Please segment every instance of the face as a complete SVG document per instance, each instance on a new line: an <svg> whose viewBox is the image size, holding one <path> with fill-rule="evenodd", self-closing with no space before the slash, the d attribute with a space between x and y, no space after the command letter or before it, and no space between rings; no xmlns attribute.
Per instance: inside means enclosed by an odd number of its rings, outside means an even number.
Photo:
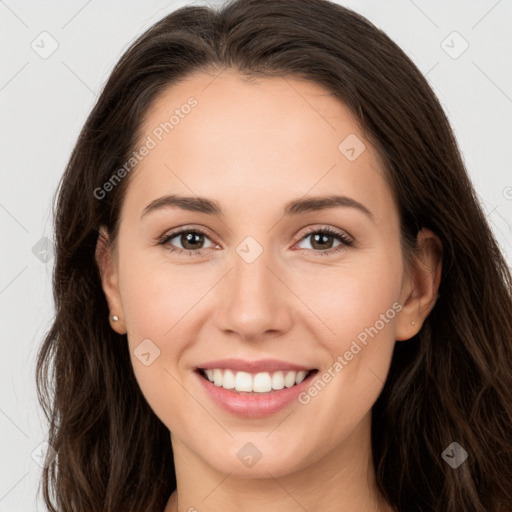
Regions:
<svg viewBox="0 0 512 512"><path fill-rule="evenodd" d="M403 306L411 291L400 248L398 212L376 152L344 105L319 85L289 78L262 79L248 83L234 72L225 71L217 77L200 73L162 92L146 115L140 147L151 139L154 144L132 172L121 212L120 230L110 269L103 282L112 312L122 318L112 327L127 334L134 372L147 402L172 433L173 447L185 449L206 464L223 472L258 478L268 472L277 476L301 469L344 447L363 425L368 425L371 411L386 378L395 341L415 334L406 330ZM328 196L345 198L319 210L311 200ZM209 382L197 368L209 368L216 383L231 387L234 379L239 392ZM192 198L180 206L158 199L171 195ZM291 368L313 370L300 384L290 385L304 374L290 374ZM274 359L276 365L247 366L243 363ZM253 466L240 462L260 452L262 458ZM198 207L200 197L214 203L220 213L209 207ZM161 127L178 108L172 129ZM259 390L254 394L240 392L249 382ZM293 202L308 200L307 205L290 207ZM283 389L268 392L270 385Z"/></svg>

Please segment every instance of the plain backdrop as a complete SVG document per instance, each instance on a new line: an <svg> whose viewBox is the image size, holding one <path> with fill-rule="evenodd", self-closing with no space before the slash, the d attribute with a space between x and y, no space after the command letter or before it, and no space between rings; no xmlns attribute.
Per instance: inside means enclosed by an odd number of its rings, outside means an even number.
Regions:
<svg viewBox="0 0 512 512"><path fill-rule="evenodd" d="M85 0L36 2L30 1L0 0L0 225L2 242L0 276L0 309L2 328L0 365L0 512L24 512L45 509L40 498L36 499L41 469L38 456L46 435L44 418L37 402L34 373L36 353L51 322L53 311L51 276L54 261L51 244L53 238L51 208L54 193L81 128L112 68L133 39L165 15L183 5L196 2L151 0L146 2ZM384 31L408 54L429 81L439 98L453 126L468 169L492 228L510 265L512 261L512 58L512 0L449 1L403 0L355 0L338 2L362 14Z"/></svg>

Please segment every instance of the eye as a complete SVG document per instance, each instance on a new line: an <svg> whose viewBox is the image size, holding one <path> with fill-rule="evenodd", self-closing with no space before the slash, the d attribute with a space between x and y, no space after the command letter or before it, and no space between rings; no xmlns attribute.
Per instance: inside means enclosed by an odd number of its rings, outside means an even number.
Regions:
<svg viewBox="0 0 512 512"><path fill-rule="evenodd" d="M170 233L164 236L158 243L167 247L171 252L184 253L190 256L201 254L204 248L198 246L203 244L205 238L209 238L205 232L197 228L191 229L184 228ZM171 242L176 239L183 246L177 248Z"/></svg>
<svg viewBox="0 0 512 512"><path fill-rule="evenodd" d="M204 231L198 228L182 228L163 236L157 244L165 246L169 251L184 254L188 256L198 255L203 253L207 249L216 245L212 243L211 247L200 247L205 243L205 239L210 240L208 234ZM344 249L352 245L353 241L344 233L328 227L323 228L310 228L306 233L299 241L300 242L312 237L313 252L319 255L326 255L334 253ZM338 246L330 247L333 239L337 239L340 243ZM180 243L182 247L176 247L176 243ZM302 250L310 250L302 248Z"/></svg>
<svg viewBox="0 0 512 512"><path fill-rule="evenodd" d="M314 252L318 253L318 255L329 255L344 249L352 245L353 241L344 233L328 227L323 228L310 228L300 240L300 242L308 238L312 238L311 244L313 248ZM331 247L333 239L336 239L341 243L337 246Z"/></svg>

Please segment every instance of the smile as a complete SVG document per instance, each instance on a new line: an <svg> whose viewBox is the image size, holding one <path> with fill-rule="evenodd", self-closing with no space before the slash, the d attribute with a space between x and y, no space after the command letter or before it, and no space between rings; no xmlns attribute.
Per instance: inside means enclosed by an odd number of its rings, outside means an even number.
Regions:
<svg viewBox="0 0 512 512"><path fill-rule="evenodd" d="M252 373L227 369L204 369L198 368L193 373L197 378L202 391L214 405L233 415L249 418L258 418L272 415L290 406L295 402L299 403L298 395L309 387L312 379L318 370L281 371Z"/></svg>

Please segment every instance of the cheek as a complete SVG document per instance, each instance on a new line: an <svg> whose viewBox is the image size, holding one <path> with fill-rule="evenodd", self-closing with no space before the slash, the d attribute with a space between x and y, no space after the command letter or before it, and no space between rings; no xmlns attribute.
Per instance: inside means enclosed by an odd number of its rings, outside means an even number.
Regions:
<svg viewBox="0 0 512 512"><path fill-rule="evenodd" d="M315 317L311 323L318 326L315 332L325 334L316 336L317 342L329 353L331 360L323 373L327 373L324 382L329 389L325 394L326 399L341 404L351 410L360 409L361 415L370 408L380 392L386 379L395 343L395 323L402 306L398 301L402 276L400 254L383 251L379 254L372 254L366 259L347 261L343 267L329 269L324 276L318 274L305 280L298 293L320 319L321 325ZM317 388L324 389L321 381ZM317 377L322 381L322 373ZM359 399L354 403L355 395Z"/></svg>
<svg viewBox="0 0 512 512"><path fill-rule="evenodd" d="M202 286L196 275L178 266L174 266L166 260L165 249L158 247L153 247L142 249L134 243L125 246L125 258L121 260L119 269L120 289L127 325L127 329L134 343L139 339L150 338L163 343L170 339L177 339L176 332L184 324L190 324L191 319L187 312L191 310L200 297Z"/></svg>
<svg viewBox="0 0 512 512"><path fill-rule="evenodd" d="M180 296L167 286L165 275L159 272L149 272L143 267L139 267L136 273L131 273L123 282L123 288L121 292L123 299L123 308L126 319L126 327L133 343L140 339L149 338L161 342L172 328L175 321L176 312L180 310Z"/></svg>
<svg viewBox="0 0 512 512"><path fill-rule="evenodd" d="M146 272L139 267L140 272L126 283L123 304L127 320L128 341L133 370L140 389L149 405L158 418L173 432L187 415L187 409L190 405L190 397L182 385L184 374L178 365L181 355L186 350L188 337L184 335L182 329L187 323L186 309L190 309L183 297L167 287L166 279L160 271Z"/></svg>
<svg viewBox="0 0 512 512"><path fill-rule="evenodd" d="M154 411L163 420L170 417L180 410L183 390L177 381L181 379L177 366L181 354L185 348L187 338L181 331L186 325L190 330L190 318L186 313L197 300L193 300L194 288L177 271L172 272L161 263L156 264L142 254L139 258L133 249L130 258L125 258L119 268L120 288L131 360L136 379L142 392Z"/></svg>
<svg viewBox="0 0 512 512"><path fill-rule="evenodd" d="M331 357L299 399L309 417L314 417L319 430L314 435L323 436L326 430L332 434L333 443L348 436L372 407L381 392L388 373L395 342L394 329L396 316L401 307L396 300L398 296L399 287L395 285L396 277L390 278L383 275L376 267L362 275L356 272L346 274L336 287L325 282L325 295L322 301L322 320L330 329L322 328L322 332L329 332L327 336L315 338Z"/></svg>
<svg viewBox="0 0 512 512"><path fill-rule="evenodd" d="M301 272L300 279L290 274L285 278L293 284L293 290L306 307L300 307L304 314L303 318L311 318L310 325L316 331L317 339L329 348L329 352L334 356L349 348L351 340L358 338L364 342L365 337L376 336L375 329L385 338L394 338L394 327L397 310L402 309L398 302L402 277L400 254L391 253L382 250L368 253L363 256L354 252L336 266L319 267L315 272Z"/></svg>

